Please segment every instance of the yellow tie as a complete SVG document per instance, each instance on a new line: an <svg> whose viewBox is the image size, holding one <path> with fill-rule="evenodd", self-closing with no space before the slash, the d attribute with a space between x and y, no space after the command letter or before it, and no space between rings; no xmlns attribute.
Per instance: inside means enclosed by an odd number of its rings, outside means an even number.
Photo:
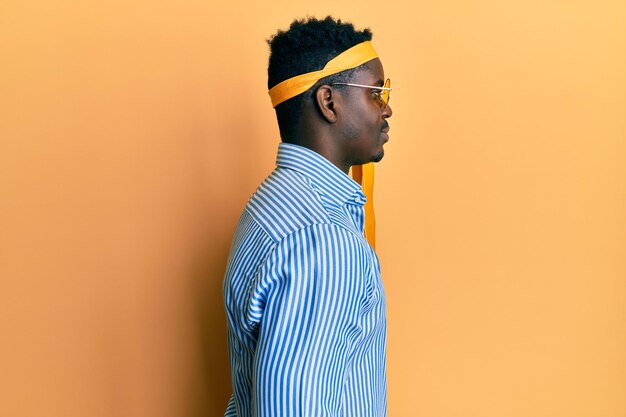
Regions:
<svg viewBox="0 0 626 417"><path fill-rule="evenodd" d="M364 208L365 214L365 236L374 250L375 248L375 219L373 201L374 175L374 163L370 163L363 165L354 165L351 169L352 178L361 185L366 198L366 203Z"/></svg>

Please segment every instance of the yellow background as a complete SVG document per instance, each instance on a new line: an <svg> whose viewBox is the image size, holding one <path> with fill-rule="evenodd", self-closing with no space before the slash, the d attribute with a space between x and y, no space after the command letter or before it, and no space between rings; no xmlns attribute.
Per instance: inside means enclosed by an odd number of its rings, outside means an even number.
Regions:
<svg viewBox="0 0 626 417"><path fill-rule="evenodd" d="M300 2L112 1L108 2L3 0L0 11L0 413L1 417L221 416L230 393L221 284L229 244L238 216L249 195L273 166L279 134L266 90L267 37L297 16L333 14L374 30L374 43L393 82L391 130L384 161L377 168L378 247L388 299L389 416L450 417L626 417L626 7L622 1L335 1Z"/></svg>

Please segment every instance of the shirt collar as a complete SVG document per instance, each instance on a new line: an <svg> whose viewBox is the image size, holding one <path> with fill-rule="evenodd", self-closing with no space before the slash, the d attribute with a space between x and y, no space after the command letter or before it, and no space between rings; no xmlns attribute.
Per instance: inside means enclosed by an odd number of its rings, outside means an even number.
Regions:
<svg viewBox="0 0 626 417"><path fill-rule="evenodd" d="M312 150L298 145L283 142L279 144L276 165L279 167L294 170L301 173L310 179L314 187L332 199L342 204L346 203L349 200L364 204L365 202L365 197L361 190L361 186L324 157Z"/></svg>

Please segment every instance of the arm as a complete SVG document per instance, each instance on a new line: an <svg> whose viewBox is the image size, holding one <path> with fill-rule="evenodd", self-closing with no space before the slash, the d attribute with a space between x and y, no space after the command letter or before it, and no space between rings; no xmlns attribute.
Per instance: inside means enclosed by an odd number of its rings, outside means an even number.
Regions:
<svg viewBox="0 0 626 417"><path fill-rule="evenodd" d="M253 382L256 408L258 417L283 416L304 417L341 415L343 385L350 372L350 360L361 331L358 322L360 307L364 302L366 281L369 266L361 239L350 232L336 226L324 224L301 230L287 237L277 247L264 266L250 306L252 315L260 318L259 337L256 352Z"/></svg>

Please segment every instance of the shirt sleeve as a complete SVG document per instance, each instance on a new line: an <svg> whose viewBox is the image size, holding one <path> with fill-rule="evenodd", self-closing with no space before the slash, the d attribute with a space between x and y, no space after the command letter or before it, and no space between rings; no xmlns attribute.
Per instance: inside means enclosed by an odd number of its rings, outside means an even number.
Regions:
<svg viewBox="0 0 626 417"><path fill-rule="evenodd" d="M350 374L350 363L360 336L359 316L367 301L370 267L363 239L351 232L335 225L323 224L300 230L284 238L269 257L260 272L249 305L249 318L258 320L259 331L253 378L254 405L257 417L284 416L302 417L342 415L342 389Z"/></svg>

